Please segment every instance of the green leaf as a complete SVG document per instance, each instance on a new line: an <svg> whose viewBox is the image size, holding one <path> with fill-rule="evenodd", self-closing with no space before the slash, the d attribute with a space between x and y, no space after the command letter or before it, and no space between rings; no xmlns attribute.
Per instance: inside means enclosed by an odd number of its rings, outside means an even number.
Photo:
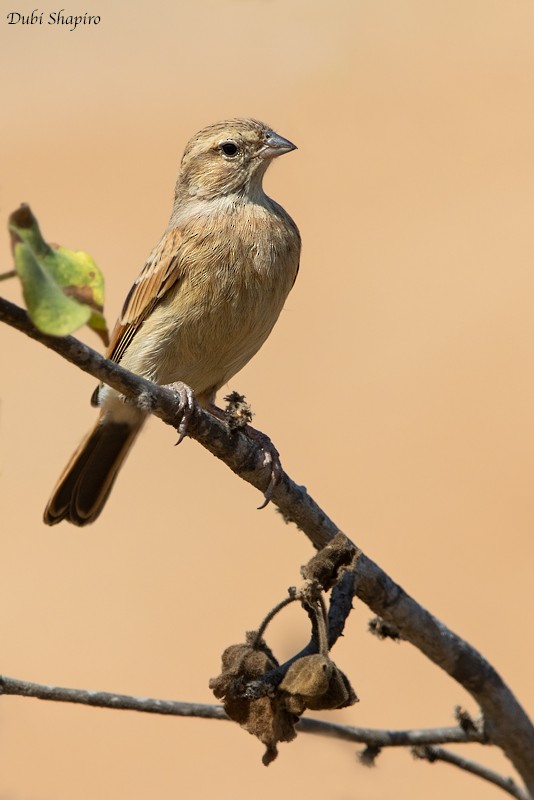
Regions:
<svg viewBox="0 0 534 800"><path fill-rule="evenodd" d="M48 244L42 237L38 224L29 206L23 205L10 215L9 226L16 271L21 280L24 298L30 318L41 331L50 335L63 336L71 333L87 323L102 339L106 346L108 342L108 331L103 315L104 289L104 278L93 259L86 253Z"/></svg>

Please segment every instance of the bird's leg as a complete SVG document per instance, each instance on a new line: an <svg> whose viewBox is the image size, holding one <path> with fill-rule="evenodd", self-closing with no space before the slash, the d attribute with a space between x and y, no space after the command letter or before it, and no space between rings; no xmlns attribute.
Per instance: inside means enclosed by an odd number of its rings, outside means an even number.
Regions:
<svg viewBox="0 0 534 800"><path fill-rule="evenodd" d="M209 403L207 409L212 415L226 423L233 430L240 430L245 434L262 449L264 457L263 465L270 468L270 479L269 484L264 494L264 502L260 505L259 509L265 508L271 500L274 490L280 481L284 473L278 451L271 440L267 435L250 425L249 420L253 417L249 407L244 408L238 407L239 414L235 415L235 407L228 410L221 409L213 403ZM236 400L237 395L224 398L231 402ZM244 397L237 398L244 402Z"/></svg>
<svg viewBox="0 0 534 800"><path fill-rule="evenodd" d="M179 438L175 445L180 444L187 434L187 430L189 422L197 406L197 401L192 389L187 385L179 380L173 383L165 385L165 388L169 389L177 395L180 402L180 409L182 412L182 418L178 427Z"/></svg>

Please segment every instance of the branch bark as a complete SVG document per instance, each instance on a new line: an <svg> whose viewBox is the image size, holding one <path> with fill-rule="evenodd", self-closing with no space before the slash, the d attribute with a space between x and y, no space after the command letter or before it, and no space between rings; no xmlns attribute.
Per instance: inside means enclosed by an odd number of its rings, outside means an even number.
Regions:
<svg viewBox="0 0 534 800"><path fill-rule="evenodd" d="M498 774L481 765L435 746L441 744L487 743L484 734L476 729L465 731L459 725L430 729L389 730L347 726L311 718L301 718L297 729L303 733L327 736L354 743L364 744L377 752L382 748L411 746L416 757L433 762L439 760L445 761L491 782L520 800L528 800L527 796L517 786L512 779ZM165 715L230 721L222 706L214 704L191 703L77 689L44 685L0 675L0 694L25 696L49 701L73 703L95 707L124 710Z"/></svg>
<svg viewBox="0 0 534 800"><path fill-rule="evenodd" d="M358 597L389 624L398 630L402 639L410 642L464 687L475 699L484 715L486 739L501 748L515 766L530 794L534 799L534 728L527 715L496 671L477 650L451 631L412 598L368 557L362 554L356 563L350 593ZM134 375L72 337L57 338L44 335L35 328L22 309L0 298L0 319L43 344L97 379L105 382L176 429L182 415L178 400L173 392ZM234 472L263 492L269 484L270 470L265 464L263 450L240 431L231 431L220 421L198 407L189 422L187 434L228 465ZM272 501L281 511L286 521L295 523L318 549L324 547L340 530L305 490L284 473L273 493Z"/></svg>

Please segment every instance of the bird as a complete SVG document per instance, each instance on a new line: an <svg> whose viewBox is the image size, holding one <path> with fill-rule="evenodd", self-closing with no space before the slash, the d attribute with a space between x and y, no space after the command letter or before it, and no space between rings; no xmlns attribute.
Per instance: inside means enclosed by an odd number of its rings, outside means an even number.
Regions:
<svg viewBox="0 0 534 800"><path fill-rule="evenodd" d="M106 357L134 373L161 385L176 384L183 404L191 400L189 386L198 405L215 414L215 394L256 354L271 332L298 274L302 238L296 225L287 212L264 192L262 183L265 172L274 159L296 149L296 145L273 130L269 125L251 118L235 118L212 124L198 132L186 145L176 183L174 203L168 226L130 289L111 336ZM64 520L81 527L94 522L102 512L120 469L148 415L110 387L102 383L93 394L92 403L100 408L96 424L77 448L57 482L44 512L44 523L52 526Z"/></svg>

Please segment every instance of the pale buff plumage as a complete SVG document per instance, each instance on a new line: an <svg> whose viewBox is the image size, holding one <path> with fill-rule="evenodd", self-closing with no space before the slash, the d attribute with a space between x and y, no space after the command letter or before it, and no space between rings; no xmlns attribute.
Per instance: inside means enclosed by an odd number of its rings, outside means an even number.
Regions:
<svg viewBox="0 0 534 800"><path fill-rule="evenodd" d="M266 125L254 120L229 120L201 130L186 146L176 186L175 203L168 227L130 291L113 332L107 356L133 372L163 385L181 381L192 388L199 402L206 407L213 402L217 391L251 359L267 338L278 317L298 271L300 239L297 227L284 210L264 193L261 180L272 158L295 148ZM94 521L102 510L118 472L146 417L135 407L125 404L115 390L103 385L94 396L101 410L96 426L78 448L60 478L45 511L44 522L52 525L64 519L80 526Z"/></svg>

